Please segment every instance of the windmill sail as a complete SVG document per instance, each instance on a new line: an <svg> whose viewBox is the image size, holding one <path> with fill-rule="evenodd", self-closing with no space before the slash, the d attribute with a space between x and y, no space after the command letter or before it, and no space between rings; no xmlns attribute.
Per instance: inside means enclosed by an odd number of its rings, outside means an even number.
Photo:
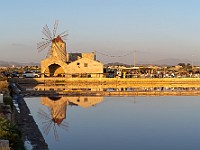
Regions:
<svg viewBox="0 0 200 150"><path fill-rule="evenodd" d="M50 31L48 26L46 24L43 28L42 32L45 37L46 38L41 38L44 40L41 42L37 43L37 48L39 52L43 51L45 49L50 46L49 50L47 54L47 58L54 57L55 57L60 60L66 62L66 42L62 41L67 39L65 38L69 35L67 31L65 31L60 34L59 33L56 37L56 34L58 26L58 20L56 20L54 24L53 32ZM50 45L51 43L51 47Z"/></svg>

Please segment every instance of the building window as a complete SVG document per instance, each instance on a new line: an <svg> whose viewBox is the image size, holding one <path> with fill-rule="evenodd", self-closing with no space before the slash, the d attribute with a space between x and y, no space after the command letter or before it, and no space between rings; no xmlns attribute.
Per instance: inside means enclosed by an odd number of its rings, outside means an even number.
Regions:
<svg viewBox="0 0 200 150"><path fill-rule="evenodd" d="M88 67L88 63L84 63L84 67Z"/></svg>
<svg viewBox="0 0 200 150"><path fill-rule="evenodd" d="M84 98L84 102L88 102L88 98Z"/></svg>
<svg viewBox="0 0 200 150"><path fill-rule="evenodd" d="M72 74L72 78L77 78L78 76L78 74Z"/></svg>

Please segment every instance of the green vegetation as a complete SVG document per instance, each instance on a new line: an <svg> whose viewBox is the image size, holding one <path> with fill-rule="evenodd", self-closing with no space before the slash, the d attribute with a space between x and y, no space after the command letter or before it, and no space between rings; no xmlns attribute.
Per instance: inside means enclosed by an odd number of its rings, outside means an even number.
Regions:
<svg viewBox="0 0 200 150"><path fill-rule="evenodd" d="M0 139L9 140L10 147L16 150L25 150L23 141L21 139L21 133L18 128L14 125L7 119L4 116L0 115Z"/></svg>
<svg viewBox="0 0 200 150"><path fill-rule="evenodd" d="M4 94L3 100L4 104L2 105L0 105L0 139L5 140L9 140L9 142L11 149L20 150L25 150L23 141L22 140L21 135L22 137L20 130L12 123L5 117L5 112L9 109L13 107L13 104L12 99L9 94L8 83L6 80L1 80L0 83L0 92Z"/></svg>
<svg viewBox="0 0 200 150"><path fill-rule="evenodd" d="M10 105L12 109L13 105L12 98L9 96L4 96L3 99L3 101L5 105Z"/></svg>

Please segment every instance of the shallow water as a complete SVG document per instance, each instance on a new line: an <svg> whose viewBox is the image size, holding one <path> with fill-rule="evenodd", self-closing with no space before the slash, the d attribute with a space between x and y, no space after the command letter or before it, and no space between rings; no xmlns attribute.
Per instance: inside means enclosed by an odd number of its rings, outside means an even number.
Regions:
<svg viewBox="0 0 200 150"><path fill-rule="evenodd" d="M71 150L123 150L181 150L187 150L189 149L196 150L200 149L200 97L196 96L165 96L161 97L83 97L68 97L50 98L44 97L24 98L48 145L51 150L62 150L66 149Z"/></svg>

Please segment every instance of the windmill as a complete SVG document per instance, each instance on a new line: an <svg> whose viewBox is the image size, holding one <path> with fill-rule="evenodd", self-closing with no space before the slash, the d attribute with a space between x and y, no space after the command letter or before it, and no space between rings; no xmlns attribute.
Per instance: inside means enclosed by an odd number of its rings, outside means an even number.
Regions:
<svg viewBox="0 0 200 150"><path fill-rule="evenodd" d="M45 98L50 104L48 107L49 112L45 112L44 110L39 108L38 115L39 118L41 119L43 127L42 125L43 134L44 133L45 135L49 135L48 134L53 127L53 131L55 139L56 140L58 140L58 135L56 127L61 127L62 129L67 131L69 126L68 127L68 123L64 121L66 112L67 101L61 104L58 104L56 99L54 100L55 99L50 100Z"/></svg>
<svg viewBox="0 0 200 150"><path fill-rule="evenodd" d="M47 58L54 57L63 61L66 62L66 42L63 41L66 40L67 36L69 35L67 31L65 31L57 35L56 34L58 26L58 20L56 20L54 24L53 32L51 32L48 26L49 25L45 25L42 30L42 32L45 37L41 39L44 40L38 43L37 44L37 48L39 52L40 52L49 47L49 50L47 54Z"/></svg>

